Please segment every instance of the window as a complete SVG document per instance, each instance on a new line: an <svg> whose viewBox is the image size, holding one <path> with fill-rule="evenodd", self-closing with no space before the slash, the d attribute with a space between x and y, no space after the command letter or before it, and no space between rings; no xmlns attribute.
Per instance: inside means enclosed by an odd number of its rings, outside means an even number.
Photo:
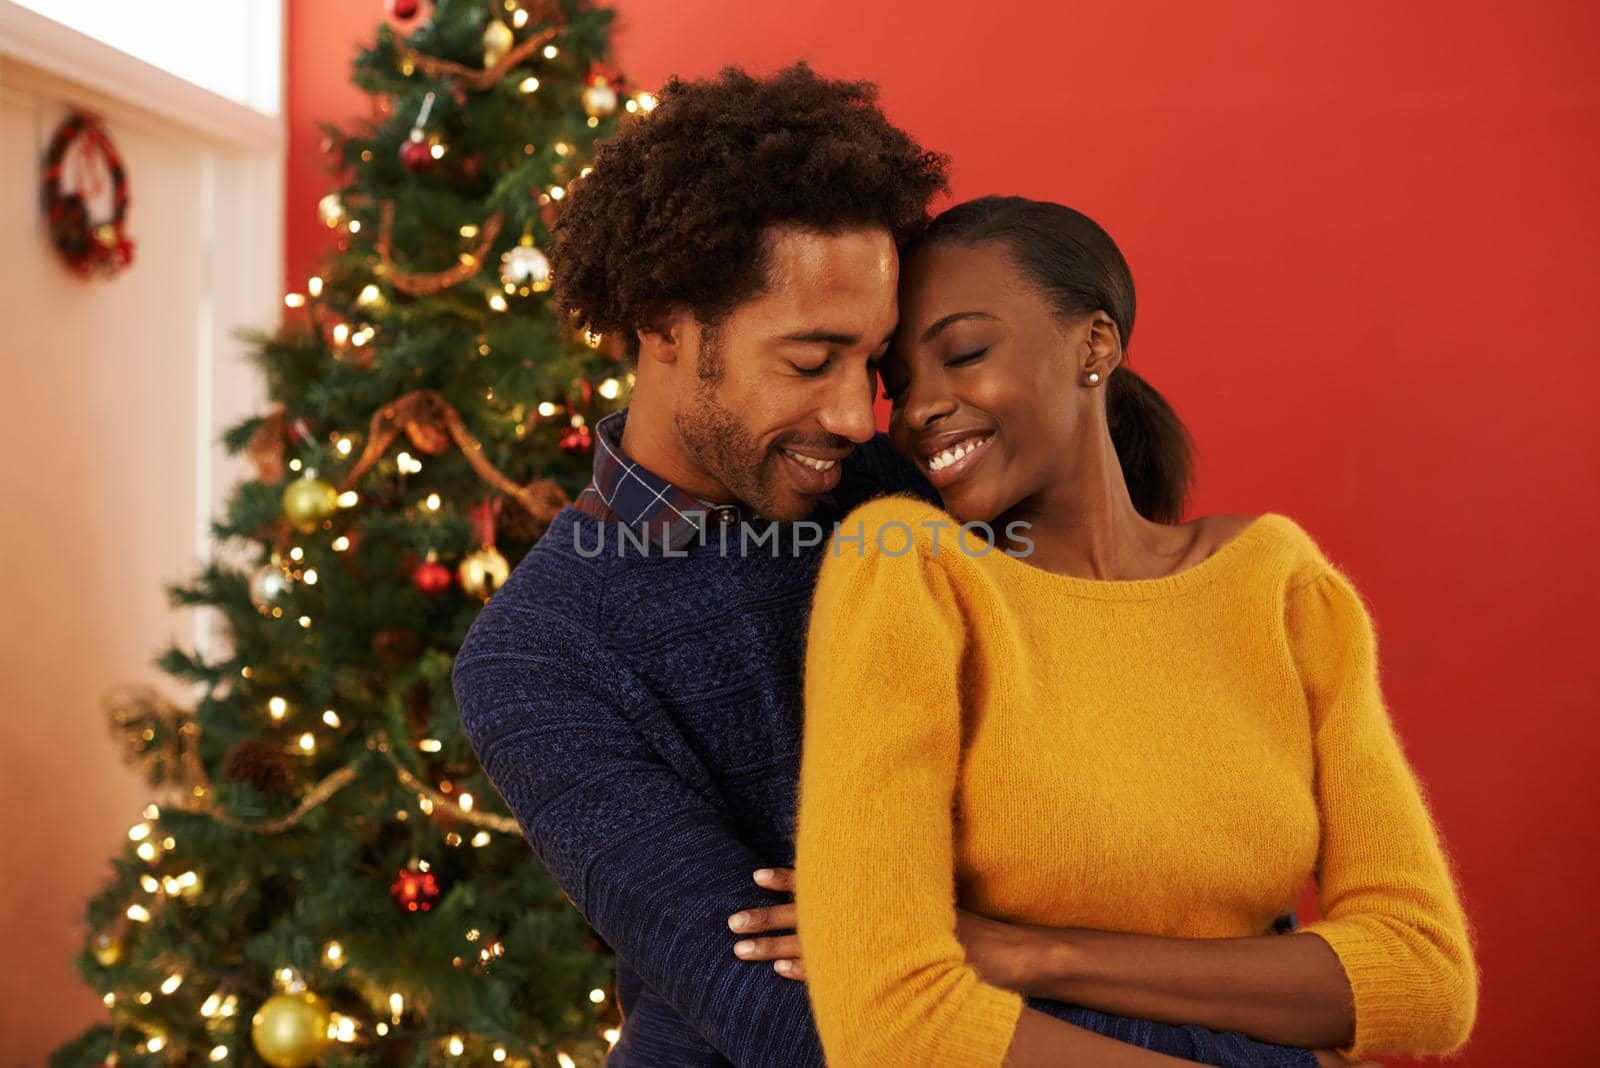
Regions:
<svg viewBox="0 0 1600 1068"><path fill-rule="evenodd" d="M27 8L203 88L269 116L280 112L283 23L282 0L162 0L157 4L128 3L124 0L14 0L17 6Z"/></svg>

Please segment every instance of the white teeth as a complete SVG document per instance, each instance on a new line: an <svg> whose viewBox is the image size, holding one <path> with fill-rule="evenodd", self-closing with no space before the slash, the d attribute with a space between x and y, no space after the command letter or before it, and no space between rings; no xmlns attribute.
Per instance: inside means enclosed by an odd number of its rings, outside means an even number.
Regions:
<svg viewBox="0 0 1600 1068"><path fill-rule="evenodd" d="M949 466L982 445L987 439L969 439L938 454L927 461L931 471L938 471Z"/></svg>
<svg viewBox="0 0 1600 1068"><path fill-rule="evenodd" d="M839 462L835 460L820 460L799 454L791 450L785 449L785 454L804 465L820 472L824 472L833 468Z"/></svg>

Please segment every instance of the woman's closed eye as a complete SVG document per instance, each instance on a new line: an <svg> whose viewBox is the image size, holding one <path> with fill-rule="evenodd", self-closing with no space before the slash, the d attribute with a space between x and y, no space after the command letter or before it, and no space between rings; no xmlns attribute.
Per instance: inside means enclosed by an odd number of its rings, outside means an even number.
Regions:
<svg viewBox="0 0 1600 1068"><path fill-rule="evenodd" d="M945 362L944 367L950 367L965 366L975 362L986 354L988 350L988 346L957 356ZM894 402L903 394L909 382L902 382L892 387L885 383L883 393L884 399Z"/></svg>

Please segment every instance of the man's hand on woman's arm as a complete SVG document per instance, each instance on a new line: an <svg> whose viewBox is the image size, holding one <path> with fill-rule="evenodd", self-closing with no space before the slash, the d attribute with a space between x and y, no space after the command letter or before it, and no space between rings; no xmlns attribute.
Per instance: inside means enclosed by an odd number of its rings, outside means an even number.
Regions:
<svg viewBox="0 0 1600 1068"><path fill-rule="evenodd" d="M771 961L775 970L783 976L797 980L804 980L804 970L797 934L745 937L734 943L733 952L742 959L753 961ZM739 935L750 935L766 931L794 931L796 925L795 906L792 902L745 910L729 915L729 928ZM754 881L766 889L793 894L795 871L791 868L758 869L753 874Z"/></svg>

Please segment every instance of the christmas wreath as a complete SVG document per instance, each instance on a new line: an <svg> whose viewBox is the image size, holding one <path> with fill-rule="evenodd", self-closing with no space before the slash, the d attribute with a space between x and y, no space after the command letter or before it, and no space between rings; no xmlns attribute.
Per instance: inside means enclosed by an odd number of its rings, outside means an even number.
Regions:
<svg viewBox="0 0 1600 1068"><path fill-rule="evenodd" d="M123 162L95 116L77 111L62 122L52 139L45 163L43 198L52 243L71 269L82 277L109 277L132 263L133 245L124 230L129 195ZM109 191L111 208L98 219L91 218L91 204L101 208Z"/></svg>

